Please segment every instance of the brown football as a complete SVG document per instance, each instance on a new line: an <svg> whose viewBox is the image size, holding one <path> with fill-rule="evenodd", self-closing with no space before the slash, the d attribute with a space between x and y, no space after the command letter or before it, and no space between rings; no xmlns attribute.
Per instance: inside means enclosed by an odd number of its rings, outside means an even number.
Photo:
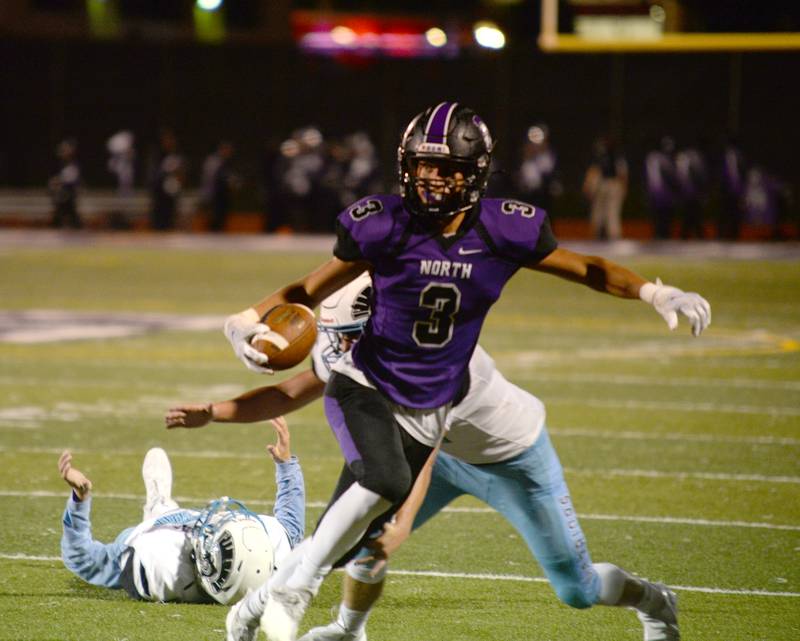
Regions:
<svg viewBox="0 0 800 641"><path fill-rule="evenodd" d="M307 357L313 346L317 336L316 319L313 311L304 305L292 303L286 303L274 307L266 314L262 320L271 330L268 334L260 334L253 337L251 344L258 350L266 355L269 360L268 366L275 370L285 370L293 367L301 362Z"/></svg>

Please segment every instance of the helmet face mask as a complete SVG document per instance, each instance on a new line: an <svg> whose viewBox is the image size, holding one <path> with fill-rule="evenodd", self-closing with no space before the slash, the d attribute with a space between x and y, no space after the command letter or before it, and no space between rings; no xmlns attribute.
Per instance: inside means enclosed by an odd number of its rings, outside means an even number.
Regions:
<svg viewBox="0 0 800 641"><path fill-rule="evenodd" d="M402 137L398 151L399 178L405 205L415 215L430 219L447 219L472 207L484 193L488 182L491 157L494 143L486 125L475 112L456 103L443 102L418 115L411 121Z"/></svg>
<svg viewBox="0 0 800 641"><path fill-rule="evenodd" d="M190 538L197 576L204 590L217 602L226 604L237 601L245 595L249 589L254 589L266 582L273 570L273 549L265 526L257 516L238 501L223 497L210 503L201 513L192 527Z"/></svg>

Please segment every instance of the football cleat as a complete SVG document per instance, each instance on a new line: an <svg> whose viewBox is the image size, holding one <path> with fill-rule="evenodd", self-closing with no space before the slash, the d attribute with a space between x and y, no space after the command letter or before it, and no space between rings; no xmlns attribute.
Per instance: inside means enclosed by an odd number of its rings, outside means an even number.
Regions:
<svg viewBox="0 0 800 641"><path fill-rule="evenodd" d="M366 631L363 627L359 630L355 632L346 631L337 620L325 626L315 627L302 636L298 641L367 641Z"/></svg>
<svg viewBox="0 0 800 641"><path fill-rule="evenodd" d="M172 471L169 459L165 451L161 448L152 448L145 455L142 468L142 475L146 492L146 500L143 509L143 520L148 520L179 507L177 503L171 498L172 484Z"/></svg>
<svg viewBox="0 0 800 641"><path fill-rule="evenodd" d="M680 635L677 620L677 597L675 593L664 585L659 583L654 583L650 586L659 592L663 598L663 604L650 614L637 610L637 615L644 628L644 641L680 641Z"/></svg>
<svg viewBox="0 0 800 641"><path fill-rule="evenodd" d="M269 594L264 613L261 618L260 625L265 634L268 641L296 641L299 624L313 596L310 590L301 588L293 589L286 586L280 586L269 589Z"/></svg>
<svg viewBox="0 0 800 641"><path fill-rule="evenodd" d="M226 641L255 641L258 630L258 620L253 620L247 621L242 615L241 609L245 601L243 598L231 607L226 618Z"/></svg>

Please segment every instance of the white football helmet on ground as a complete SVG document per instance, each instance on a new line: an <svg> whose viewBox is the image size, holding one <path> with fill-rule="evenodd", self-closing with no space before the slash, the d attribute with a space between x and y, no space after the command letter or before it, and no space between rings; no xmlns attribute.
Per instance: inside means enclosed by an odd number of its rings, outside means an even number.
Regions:
<svg viewBox="0 0 800 641"><path fill-rule="evenodd" d="M329 344L323 351L323 359L329 369L343 354L342 344L343 340L356 341L363 331L371 312L372 292L372 282L369 272L365 271L355 279L322 301L319 309L318 330L328 338Z"/></svg>
<svg viewBox="0 0 800 641"><path fill-rule="evenodd" d="M248 590L257 588L267 581L273 571L274 553L266 528L257 515L246 508L241 502L223 497L210 503L201 513L192 528L190 536L197 574L203 589L216 601L224 605L235 602L244 597Z"/></svg>

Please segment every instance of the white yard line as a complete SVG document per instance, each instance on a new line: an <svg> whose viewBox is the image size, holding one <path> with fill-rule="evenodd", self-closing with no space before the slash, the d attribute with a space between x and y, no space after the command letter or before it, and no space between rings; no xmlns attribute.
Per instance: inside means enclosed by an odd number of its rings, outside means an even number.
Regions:
<svg viewBox="0 0 800 641"><path fill-rule="evenodd" d="M589 374L567 374L532 372L526 372L525 378L545 382L590 383L621 385L640 385L658 387L662 386L698 388L707 387L747 389L756 389L792 391L800 391L800 381L794 380L776 380L745 378L741 377L728 379L699 377L675 378L665 378L658 376Z"/></svg>
<svg viewBox="0 0 800 641"><path fill-rule="evenodd" d="M606 469L572 468L567 467L563 470L568 474L586 476L619 476L649 478L672 478L680 480L695 479L776 483L800 484L800 477L794 476L774 476L755 474L737 474L683 471L677 472L666 472L655 470L645 470L614 468Z"/></svg>
<svg viewBox="0 0 800 641"><path fill-rule="evenodd" d="M392 568L389 573L394 575L417 576L440 578L450 578L480 580L527 582L548 583L547 579L540 577L532 577L513 575L482 574L429 571L400 570ZM718 594L752 596L789 597L800 597L800 593L757 590L729 589L694 586L683 586L671 585L667 587L677 590Z"/></svg>
<svg viewBox="0 0 800 641"><path fill-rule="evenodd" d="M515 575L466 573L452 572L403 570L393 568L389 573L398 576L424 577L433 578L479 580L518 582L539 583L548 583L548 580L542 577L532 577ZM800 597L800 593L757 590L731 589L697 586L689 586L669 585L672 589L681 591L728 595L780 597ZM0 559L7 560L35 561L44 562L60 562L62 557L52 556L0 553Z"/></svg>
<svg viewBox="0 0 800 641"><path fill-rule="evenodd" d="M563 405L584 406L608 409L626 409L631 410L701 412L726 413L777 416L800 416L800 407L794 406L771 406L737 405L723 403L703 402L640 401L636 400L616 400L579 397L563 397L548 396L544 399L548 405L556 404Z"/></svg>
<svg viewBox="0 0 800 641"><path fill-rule="evenodd" d="M780 524L761 522L733 521L668 517L582 513L578 513L579 519L588 520L611 521L685 525L705 527L723 527L763 529L785 531L800 531L800 525ZM66 499L68 492L0 490L0 497L15 497L32 499L39 498L55 498ZM495 514L496 510L486 507L447 507L442 510L448 513ZM92 495L99 499L107 499L144 501L144 496L130 493L96 493ZM210 497L174 496L175 500L183 505L200 506L206 504ZM247 505L271 506L275 501L252 499L240 499ZM314 509L324 509L328 504L322 501L306 501L306 507Z"/></svg>
<svg viewBox="0 0 800 641"><path fill-rule="evenodd" d="M548 427L549 434L561 437L634 440L721 443L728 443L754 445L800 445L800 439L796 438L767 435L753 436L738 436L710 434L671 433L645 432L616 429L597 430L590 428L568 428Z"/></svg>
<svg viewBox="0 0 800 641"><path fill-rule="evenodd" d="M658 387L687 387L695 389L704 387L790 391L800 391L800 380L779 380L744 378L742 377L729 379L697 377L681 378L666 378L657 376L590 374L566 374L533 372L525 370L525 379L544 382L575 383L594 383L610 385L632 385ZM152 382L109 381L105 379L94 379L82 377L78 379L69 379L47 380L48 387L89 387L130 389L134 388L153 389ZM38 386L42 385L42 378L27 377L0 376L0 385L13 385ZM236 369L235 366L226 366L226 369ZM198 385L196 389L206 389ZM511 368L502 367L504 371Z"/></svg>

